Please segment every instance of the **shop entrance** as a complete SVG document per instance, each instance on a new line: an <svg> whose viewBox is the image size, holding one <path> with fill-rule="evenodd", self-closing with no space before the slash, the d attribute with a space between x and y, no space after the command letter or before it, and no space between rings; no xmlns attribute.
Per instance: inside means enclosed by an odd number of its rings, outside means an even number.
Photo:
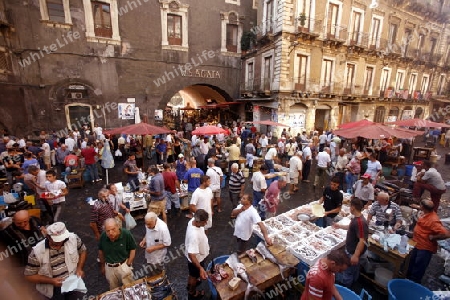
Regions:
<svg viewBox="0 0 450 300"><path fill-rule="evenodd" d="M80 129L85 123L91 128L93 128L93 124L92 122L93 118L92 111L92 106L85 104L69 104L71 105L66 105L65 110L66 117L68 129L69 127L72 131L75 128Z"/></svg>
<svg viewBox="0 0 450 300"><path fill-rule="evenodd" d="M319 131L319 132L325 130L330 130L329 125L331 121L331 113L330 115L331 110L329 106L325 105L321 105L316 108L315 117L315 129Z"/></svg>

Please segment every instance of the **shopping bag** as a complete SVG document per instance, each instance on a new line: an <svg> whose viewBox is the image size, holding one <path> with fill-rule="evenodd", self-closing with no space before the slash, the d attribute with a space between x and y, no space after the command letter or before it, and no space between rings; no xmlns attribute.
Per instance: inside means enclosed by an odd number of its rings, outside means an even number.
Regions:
<svg viewBox="0 0 450 300"><path fill-rule="evenodd" d="M122 157L122 151L121 153L120 149L117 149L115 152L115 156L118 157Z"/></svg>
<svg viewBox="0 0 450 300"><path fill-rule="evenodd" d="M18 201L19 200L15 198L13 194L5 191L3 193L4 201L6 204L10 204L14 203Z"/></svg>
<svg viewBox="0 0 450 300"><path fill-rule="evenodd" d="M125 216L126 229L130 230L137 226L135 219L131 216L131 214L130 213L126 213Z"/></svg>

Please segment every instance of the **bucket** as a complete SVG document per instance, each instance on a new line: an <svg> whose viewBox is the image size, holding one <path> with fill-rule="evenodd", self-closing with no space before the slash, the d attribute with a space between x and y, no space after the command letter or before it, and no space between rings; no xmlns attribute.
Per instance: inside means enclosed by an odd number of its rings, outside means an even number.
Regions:
<svg viewBox="0 0 450 300"><path fill-rule="evenodd" d="M438 159L438 155L430 155L430 162L432 163L436 163Z"/></svg>
<svg viewBox="0 0 450 300"><path fill-rule="evenodd" d="M388 288L389 300L401 300L422 299L433 299L433 292L423 286L406 279L394 279L389 281Z"/></svg>
<svg viewBox="0 0 450 300"><path fill-rule="evenodd" d="M382 169L383 176L390 176L392 172L392 167L390 166L383 166Z"/></svg>
<svg viewBox="0 0 450 300"><path fill-rule="evenodd" d="M248 168L244 168L242 172L243 172L243 176L246 178L250 177L249 176L249 169Z"/></svg>
<svg viewBox="0 0 450 300"><path fill-rule="evenodd" d="M341 295L342 299L349 300L359 300L364 299L364 296L367 295L367 299L371 300L372 298L373 297L369 294L363 289L362 290L359 296L356 293L349 289L340 285L336 284L335 285L335 286L340 295ZM335 298L333 297L332 299L334 300Z"/></svg>
<svg viewBox="0 0 450 300"><path fill-rule="evenodd" d="M406 165L405 168L405 176L411 176L412 174L412 173L414 166L412 165Z"/></svg>
<svg viewBox="0 0 450 300"><path fill-rule="evenodd" d="M216 290L214 285L208 275L207 281L211 292L211 299L216 300L218 295L217 290ZM214 264L223 264L228 259L229 255L225 255L212 259L214 260ZM212 262L210 262L207 267L206 271L208 272L211 270L212 266Z"/></svg>
<svg viewBox="0 0 450 300"><path fill-rule="evenodd" d="M388 283L392 278L393 276L393 272L387 269L382 267L379 267L375 269L375 281L379 283L381 285L385 287L387 287Z"/></svg>

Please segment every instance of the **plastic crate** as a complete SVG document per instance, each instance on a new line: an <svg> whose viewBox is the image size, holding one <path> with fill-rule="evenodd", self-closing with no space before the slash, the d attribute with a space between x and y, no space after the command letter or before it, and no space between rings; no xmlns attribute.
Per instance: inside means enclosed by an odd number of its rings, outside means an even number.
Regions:
<svg viewBox="0 0 450 300"><path fill-rule="evenodd" d="M0 196L0 205L7 205L9 204L5 203L4 198L4 196ZM13 198L19 199L19 194L17 193L10 193L15 197Z"/></svg>

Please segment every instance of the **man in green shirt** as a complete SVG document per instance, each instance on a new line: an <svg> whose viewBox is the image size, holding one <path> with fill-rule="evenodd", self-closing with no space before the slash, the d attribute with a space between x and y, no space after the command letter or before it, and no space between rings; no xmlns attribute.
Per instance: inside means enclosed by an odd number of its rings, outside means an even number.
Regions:
<svg viewBox="0 0 450 300"><path fill-rule="evenodd" d="M101 271L105 276L110 285L110 289L114 289L123 285L133 282L132 265L135 255L137 245L132 235L129 230L119 227L119 225L114 218L110 218L105 221L104 226L105 230L101 235L99 242L99 255Z"/></svg>

